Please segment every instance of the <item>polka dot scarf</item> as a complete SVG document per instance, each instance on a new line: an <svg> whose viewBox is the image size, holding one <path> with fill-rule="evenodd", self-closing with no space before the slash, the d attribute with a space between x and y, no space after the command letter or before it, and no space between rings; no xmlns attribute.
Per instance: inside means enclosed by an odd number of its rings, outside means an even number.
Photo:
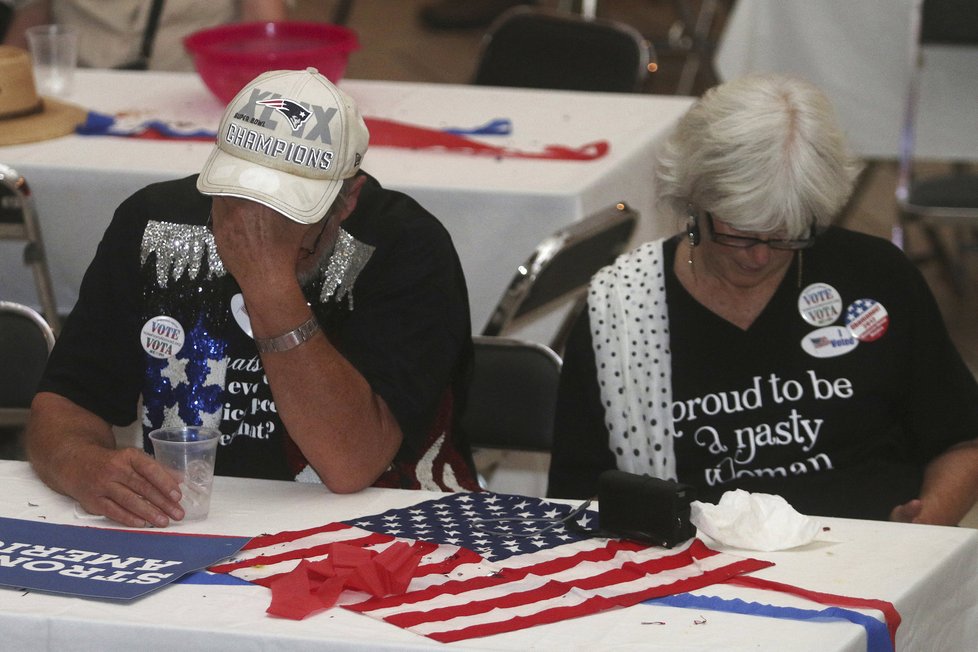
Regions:
<svg viewBox="0 0 978 652"><path fill-rule="evenodd" d="M610 449L616 456L617 467L624 471L675 480L676 476L672 437L671 404L671 361L663 259L663 240L643 244L632 252L623 255L595 275L589 287L588 306L601 398L604 409Z"/></svg>

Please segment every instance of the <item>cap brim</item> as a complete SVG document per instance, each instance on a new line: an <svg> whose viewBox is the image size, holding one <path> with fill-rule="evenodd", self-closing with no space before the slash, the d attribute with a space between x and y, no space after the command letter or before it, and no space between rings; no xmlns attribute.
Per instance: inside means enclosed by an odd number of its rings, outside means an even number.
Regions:
<svg viewBox="0 0 978 652"><path fill-rule="evenodd" d="M253 200L277 211L293 221L305 224L311 224L319 221L323 218L342 188L344 179L330 180L310 179L258 165L231 155L215 146L198 177L197 187L200 192L209 195L225 195Z"/></svg>
<svg viewBox="0 0 978 652"><path fill-rule="evenodd" d="M87 114L86 110L76 105L45 97L43 97L43 112L15 118L0 120L0 146L14 145L35 142L55 138L73 133L78 125L85 122Z"/></svg>

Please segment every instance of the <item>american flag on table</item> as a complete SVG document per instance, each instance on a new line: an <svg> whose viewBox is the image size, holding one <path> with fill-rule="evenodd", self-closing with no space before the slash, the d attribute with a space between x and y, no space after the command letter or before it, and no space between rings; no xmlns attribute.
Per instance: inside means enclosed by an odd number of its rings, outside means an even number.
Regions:
<svg viewBox="0 0 978 652"><path fill-rule="evenodd" d="M348 590L339 604L441 642L464 640L554 622L715 584L772 565L768 562L715 552L696 540L670 550L631 542L583 536L561 524L547 529L548 522L569 517L575 507L534 498L485 492L456 494L379 514L307 530L259 536L245 546L234 561L211 569L267 586L304 560L322 560L332 543L341 542L380 551L397 541L424 541L430 544L405 594L375 598ZM593 512L586 512L577 521L584 528L597 517Z"/></svg>

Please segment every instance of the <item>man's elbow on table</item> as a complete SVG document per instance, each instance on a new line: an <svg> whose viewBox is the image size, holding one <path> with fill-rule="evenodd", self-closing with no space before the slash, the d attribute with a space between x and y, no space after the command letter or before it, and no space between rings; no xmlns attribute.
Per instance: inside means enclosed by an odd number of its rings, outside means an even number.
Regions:
<svg viewBox="0 0 978 652"><path fill-rule="evenodd" d="M307 459L323 483L332 493L341 494L356 493L373 485L391 466L403 442L403 435L396 423L386 424L376 435L353 442L343 448L347 453L338 455L335 448L323 451L316 462L311 454Z"/></svg>

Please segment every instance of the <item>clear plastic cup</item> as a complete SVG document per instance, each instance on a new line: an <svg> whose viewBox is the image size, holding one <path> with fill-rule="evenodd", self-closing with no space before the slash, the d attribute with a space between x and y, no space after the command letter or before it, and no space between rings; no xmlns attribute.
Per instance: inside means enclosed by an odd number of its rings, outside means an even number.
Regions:
<svg viewBox="0 0 978 652"><path fill-rule="evenodd" d="M39 94L60 97L68 96L72 92L75 69L77 65L78 34L74 27L52 24L34 26L25 30L32 59L36 86Z"/></svg>
<svg viewBox="0 0 978 652"><path fill-rule="evenodd" d="M218 429L198 426L184 426L163 428L152 431L149 436L153 446L155 459L170 471L178 481L182 497L180 503L185 512L184 522L204 519L208 515L211 495L217 448L221 433Z"/></svg>

